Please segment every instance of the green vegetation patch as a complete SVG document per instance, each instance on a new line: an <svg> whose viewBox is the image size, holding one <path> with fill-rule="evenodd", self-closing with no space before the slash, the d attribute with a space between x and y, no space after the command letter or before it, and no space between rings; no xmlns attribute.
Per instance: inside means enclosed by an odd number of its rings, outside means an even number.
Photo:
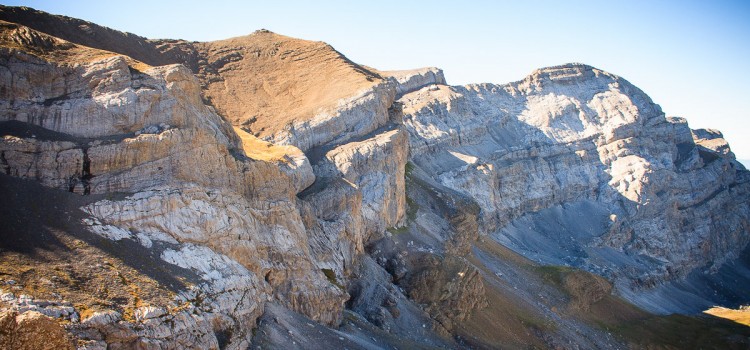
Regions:
<svg viewBox="0 0 750 350"><path fill-rule="evenodd" d="M545 281L557 287L562 291L565 291L564 282L566 274L573 272L575 269L569 267L561 266L546 265L544 266L537 266L533 267L533 271L538 275Z"/></svg>
<svg viewBox="0 0 750 350"><path fill-rule="evenodd" d="M337 280L335 272L331 269L323 268L325 269L321 269L321 270L326 277L330 283L336 286L342 290L346 290L345 289Z"/></svg>

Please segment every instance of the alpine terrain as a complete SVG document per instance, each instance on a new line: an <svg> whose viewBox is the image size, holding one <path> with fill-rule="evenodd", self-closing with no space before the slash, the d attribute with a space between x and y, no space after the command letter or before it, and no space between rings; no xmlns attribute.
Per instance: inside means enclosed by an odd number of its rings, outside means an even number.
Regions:
<svg viewBox="0 0 750 350"><path fill-rule="evenodd" d="M617 75L580 63L538 69L519 82L450 86L438 67L388 72L354 63L326 43L295 39L261 29L246 36L211 42L148 39L83 21L22 7L1 7L0 15L0 349L428 349L543 348L564 349L693 348L748 349L750 343L750 253L750 177L718 130L691 129L685 119L669 116L642 91Z"/></svg>

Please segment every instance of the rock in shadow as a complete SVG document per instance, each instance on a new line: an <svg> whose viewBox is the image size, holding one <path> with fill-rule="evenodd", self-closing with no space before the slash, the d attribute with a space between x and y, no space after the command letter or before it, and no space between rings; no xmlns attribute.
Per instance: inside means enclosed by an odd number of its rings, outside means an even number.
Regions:
<svg viewBox="0 0 750 350"><path fill-rule="evenodd" d="M32 265L34 261L41 263L34 267L38 270L46 267L45 262L63 263L70 265L89 263L89 258L104 260L111 257L141 274L158 282L159 286L174 292L186 289L186 282L198 282L198 277L188 270L166 263L160 259L158 250L145 248L135 241L127 239L113 241L90 232L81 221L88 216L79 208L93 201L121 196L117 194L82 196L67 192L47 188L33 181L20 179L0 174L0 217L3 224L0 227L0 259L9 259L14 256ZM90 256L76 256L81 253L90 254ZM92 276L82 275L82 281ZM78 266L85 270L87 266Z"/></svg>

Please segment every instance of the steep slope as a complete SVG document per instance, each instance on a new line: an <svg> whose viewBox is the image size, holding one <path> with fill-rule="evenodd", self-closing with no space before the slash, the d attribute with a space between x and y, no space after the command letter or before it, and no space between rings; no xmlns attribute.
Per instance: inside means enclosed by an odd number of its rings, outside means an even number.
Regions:
<svg viewBox="0 0 750 350"><path fill-rule="evenodd" d="M252 35L207 43L194 44L205 64L198 63L197 75L203 83L205 97L224 116L232 123L259 137L278 141L285 137L302 137L297 130L323 123L342 109L352 108L346 104L369 103L361 108L371 113L371 118L362 115L351 116L352 122L361 123L367 119L375 119L372 125L352 125L340 130L317 129L309 132L308 138L317 137L321 140L284 140L303 149L329 142L335 137L341 139L348 129L360 130L366 133L384 124L386 120L372 118L383 114L393 100L380 101L379 90L388 89L382 78L349 61L327 44L296 39L264 31L258 31ZM371 102L359 101L370 98Z"/></svg>
<svg viewBox="0 0 750 350"><path fill-rule="evenodd" d="M242 347L249 343L254 322L271 299L314 320L331 325L338 324L347 294L340 286L356 268L368 237L384 234L385 228L398 223L404 209L403 175L408 145L405 131L396 124L386 107L373 110L355 104L354 113L374 113L377 118L363 118L380 124L351 128L352 114L336 113L325 121L337 137L340 128L350 128L353 142L344 138L320 148L315 165L323 174L313 190L299 198L294 195L316 181L311 164L297 148L270 145L227 123L202 102L199 82L181 65L151 67L115 53L85 47L13 23L3 26L1 49L6 78L2 103L2 163L5 174L35 180L51 187L85 195L124 193L128 195L96 200L80 208L90 217L84 219L85 229L111 240L139 243L164 262L199 276L171 299L141 303L134 318L123 318L132 307L123 299L80 321L81 309L74 308L64 318L74 324L67 329L88 346L112 345L137 346L152 344L169 348L187 344L206 348L227 345ZM11 310L25 311L25 297L9 293L6 299ZM391 103L395 86L372 98ZM43 312L56 305L42 300L36 308Z"/></svg>

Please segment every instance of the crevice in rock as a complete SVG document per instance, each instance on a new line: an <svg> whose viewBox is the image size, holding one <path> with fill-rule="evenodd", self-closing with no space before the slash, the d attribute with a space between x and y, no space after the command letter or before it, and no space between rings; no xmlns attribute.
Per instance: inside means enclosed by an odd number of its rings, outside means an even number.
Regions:
<svg viewBox="0 0 750 350"><path fill-rule="evenodd" d="M90 168L90 159L88 153L88 148L82 148L83 155L82 174L80 179L84 189L83 195L89 195L91 190L90 187L90 180L94 177L91 173Z"/></svg>
<svg viewBox="0 0 750 350"><path fill-rule="evenodd" d="M10 175L11 171L10 172L11 169L5 156L5 152L3 151L4 152L0 152L0 165L2 165L4 173L7 175Z"/></svg>
<svg viewBox="0 0 750 350"><path fill-rule="evenodd" d="M68 191L72 193L74 193L75 192L75 188L78 183L78 178L74 176L71 176L68 181Z"/></svg>
<svg viewBox="0 0 750 350"><path fill-rule="evenodd" d="M231 329L222 329L214 331L214 336L216 337L218 345L220 350L226 349L230 342L232 338L233 333Z"/></svg>

